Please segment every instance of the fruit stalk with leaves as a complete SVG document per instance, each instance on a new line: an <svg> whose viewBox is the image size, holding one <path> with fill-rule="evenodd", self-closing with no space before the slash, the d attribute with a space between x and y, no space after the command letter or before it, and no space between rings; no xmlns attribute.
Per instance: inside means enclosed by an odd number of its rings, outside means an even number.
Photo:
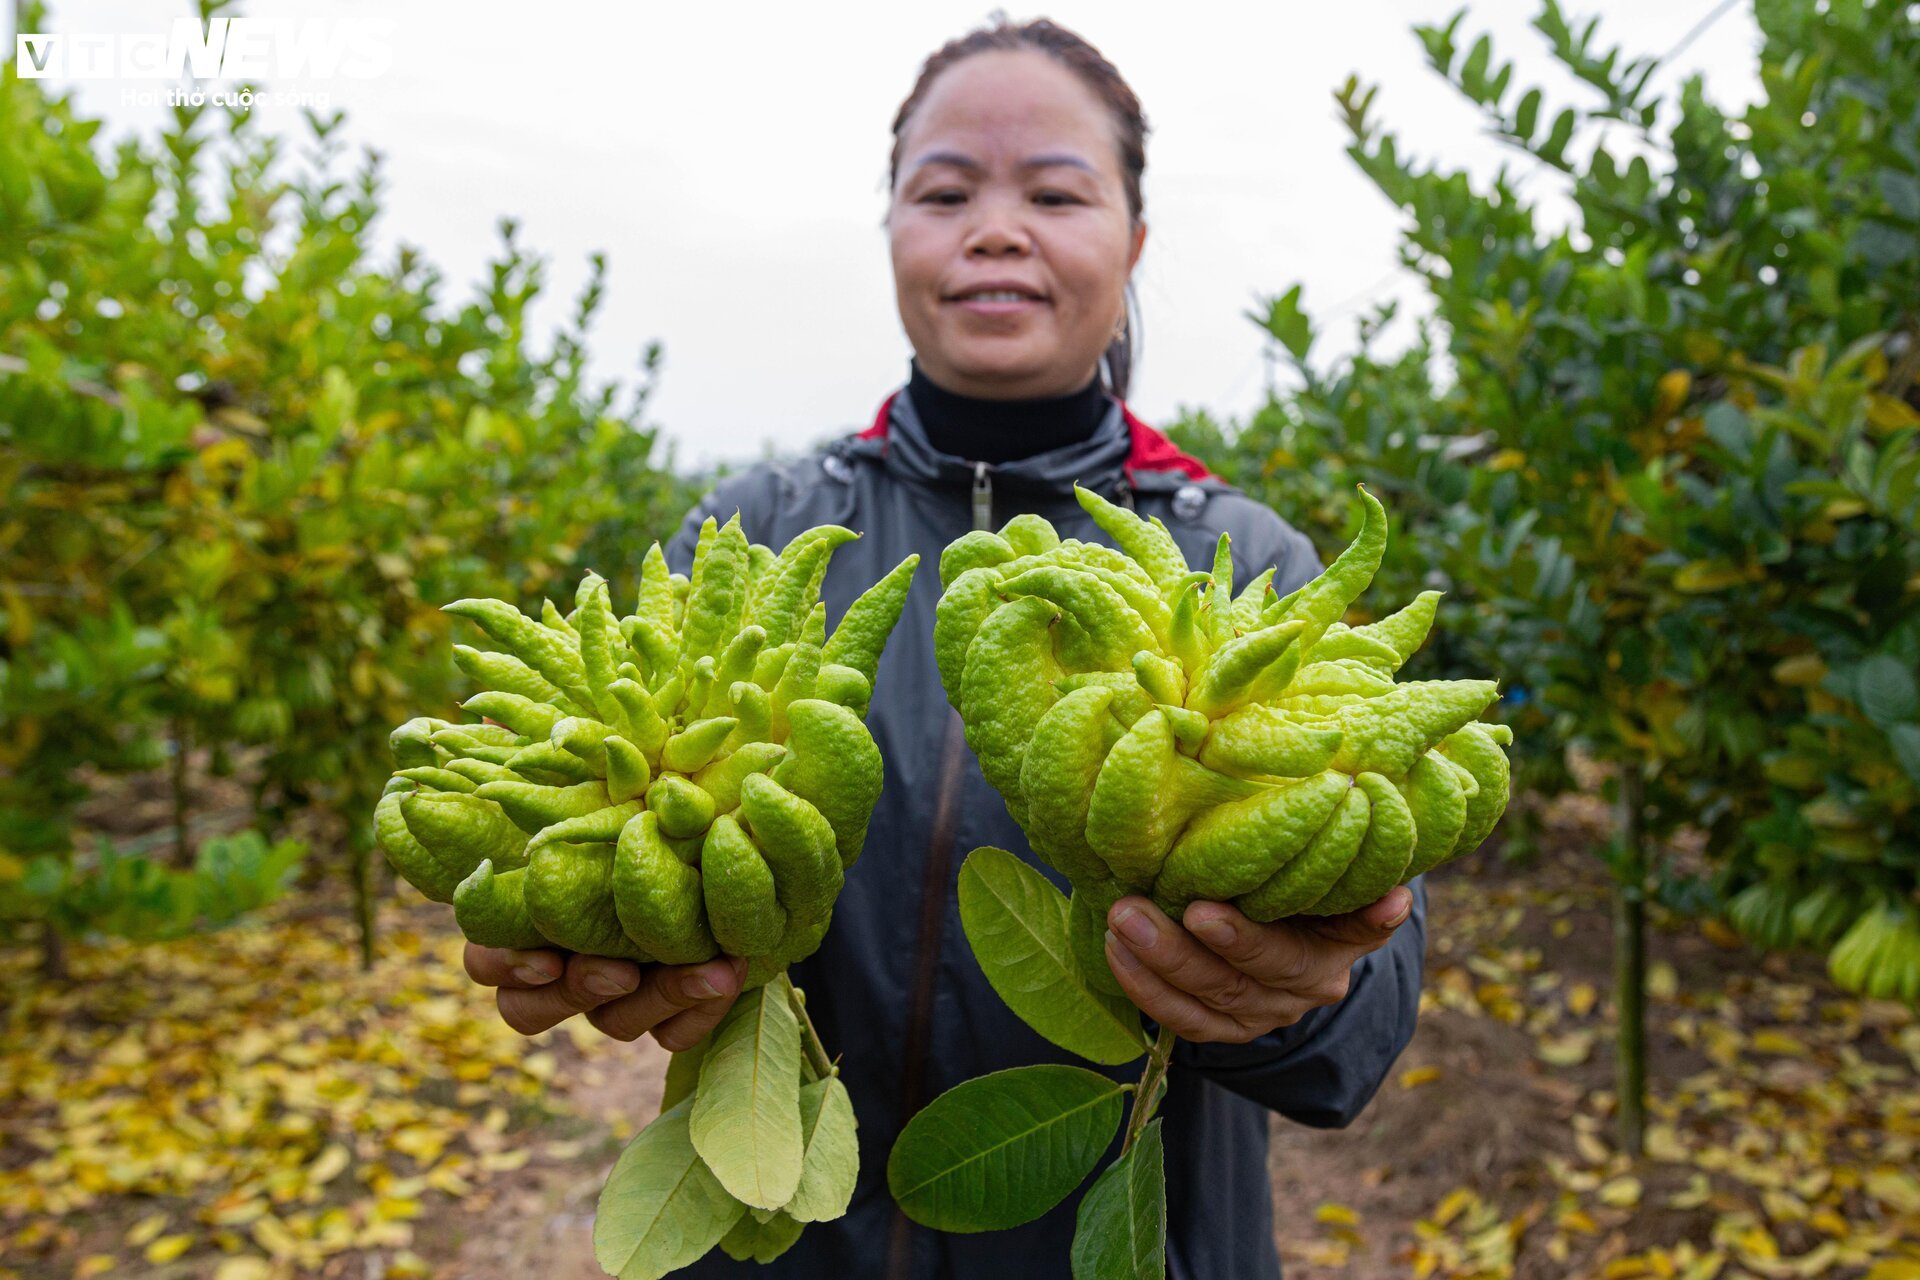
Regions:
<svg viewBox="0 0 1920 1280"><path fill-rule="evenodd" d="M689 577L670 572L657 542L646 555L633 612L616 616L606 581L589 572L565 616L549 602L537 620L499 600L458 600L446 611L474 621L495 647L455 649L459 665L482 689L462 704L475 723L413 718L391 735L397 770L374 814L380 844L397 871L430 898L450 903L465 936L483 946L564 950L679 966L726 955L748 960L743 994L705 1042L673 1057L662 1112L622 1154L603 1192L594 1235L600 1264L622 1280L650 1280L691 1263L718 1245L734 1257L768 1261L792 1245L806 1224L844 1214L858 1169L852 1103L785 970L820 946L846 871L859 855L882 778L881 757L864 723L881 650L900 615L918 558L909 557L856 600L829 637L820 592L833 550L859 535L834 525L803 531L780 552L747 541L737 516L703 524Z"/></svg>
<svg viewBox="0 0 1920 1280"><path fill-rule="evenodd" d="M1222 536L1210 571L1191 571L1168 530L1081 489L1078 500L1117 548L1062 538L1034 515L961 537L943 553L935 641L941 675L975 753L1039 856L1072 883L1071 900L1011 852L978 848L962 867L959 904L969 942L988 979L1014 1012L1054 1043L1103 1066L1148 1059L1134 1086L1079 1067L1051 1063L994 1073L949 1090L907 1124L889 1160L889 1186L909 1217L942 1230L983 1231L1031 1221L1056 1205L1090 1172L1120 1127L1124 1095L1134 1095L1119 1155L1082 1199L1072 1265L1079 1279L1163 1275L1165 1214L1158 1106L1176 1037L1164 1026L1150 1042L1101 951L1107 912L1124 895L1145 894L1176 920L1194 900L1230 901L1254 921L1351 912L1481 842L1506 808L1508 729L1478 721L1498 692L1492 680L1395 682L1394 674L1428 636L1439 594L1431 591L1374 624L1349 628L1341 620L1378 571L1387 540L1387 513L1363 488L1360 535L1319 577L1280 598L1267 571L1235 594L1229 540Z"/></svg>

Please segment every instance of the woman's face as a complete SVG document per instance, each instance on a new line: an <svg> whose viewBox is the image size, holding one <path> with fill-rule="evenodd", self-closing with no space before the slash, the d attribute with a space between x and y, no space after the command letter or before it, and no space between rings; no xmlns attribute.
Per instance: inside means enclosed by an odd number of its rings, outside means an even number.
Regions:
<svg viewBox="0 0 1920 1280"><path fill-rule="evenodd" d="M1071 70L1040 51L1018 50L971 55L939 75L906 125L888 224L898 307L919 366L937 384L956 393L1000 399L1065 395L1089 382L1124 310L1124 287L1144 243L1145 225L1131 226L1111 114Z"/></svg>

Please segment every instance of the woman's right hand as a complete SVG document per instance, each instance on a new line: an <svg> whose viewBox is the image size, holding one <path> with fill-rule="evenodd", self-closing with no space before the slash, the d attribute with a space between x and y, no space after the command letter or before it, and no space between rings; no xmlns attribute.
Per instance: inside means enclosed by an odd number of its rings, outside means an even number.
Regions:
<svg viewBox="0 0 1920 1280"><path fill-rule="evenodd" d="M640 965L628 960L541 949L519 950L483 947L469 942L465 949L465 968L474 982L497 988L497 1005L506 1024L526 1036L545 1031L579 1012L595 1027L611 1037L628 1042L650 1032L662 1047L675 1053L691 1047L707 1035L731 1007L740 990L748 962L728 956L689 966Z"/></svg>

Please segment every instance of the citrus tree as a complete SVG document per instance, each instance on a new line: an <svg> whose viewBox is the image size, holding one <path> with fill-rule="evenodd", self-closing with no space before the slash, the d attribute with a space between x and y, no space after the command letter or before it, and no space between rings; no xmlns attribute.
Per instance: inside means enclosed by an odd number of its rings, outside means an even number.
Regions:
<svg viewBox="0 0 1920 1280"><path fill-rule="evenodd" d="M1463 171L1409 156L1371 111L1375 92L1351 80L1338 94L1356 163L1406 216L1400 251L1429 296L1449 374L1424 397L1425 353L1409 368L1363 351L1230 437L1244 462L1266 471L1286 432L1315 424L1349 449L1338 465L1456 502L1410 539L1482 622L1461 633L1475 666L1497 670L1529 695L1519 738L1541 734L1556 752L1577 744L1611 766L1619 829L1607 855L1616 879L1622 1135L1637 1149L1644 1089L1644 898L1725 902L1737 927L1761 944L1829 947L1835 978L1869 993L1920 997L1919 846L1913 811L1920 789L1920 396L1920 32L1906 6L1865 0L1760 0L1762 98L1737 115L1717 108L1694 77L1667 100L1650 91L1656 61L1598 43L1597 21L1576 22L1549 0L1533 23L1583 98L1562 105L1521 84L1487 38L1462 35L1464 16L1417 30L1434 68L1477 108L1523 166L1478 183ZM1707 883L1683 883L1653 853L1682 825L1705 829L1714 872ZM1280 340L1304 335L1281 301L1263 320ZM1564 195L1571 214L1549 219L1536 192Z"/></svg>
<svg viewBox="0 0 1920 1280"><path fill-rule="evenodd" d="M686 503L642 417L660 352L642 353L637 386L594 383L584 371L587 332L604 295L604 258L547 351L533 350L526 315L544 287L544 264L521 249L511 220L479 295L456 308L443 301L440 275L411 247L375 263L368 238L380 211L380 160L371 153L344 172L339 117L309 116L299 158L238 110L180 107L158 141L99 145L99 126L7 64L0 76L0 476L8 514L0 529L0 709L15 770L0 794L12 888L0 915L49 915L26 887L58 879L23 875L30 858L71 856L71 817L93 771L171 765L180 792L194 744L222 765L245 747L262 824L275 829L304 809L332 815L367 921L368 813L386 776L386 731L425 702L451 711L458 689L440 602L496 594L531 604L585 568L637 578L642 538Z"/></svg>

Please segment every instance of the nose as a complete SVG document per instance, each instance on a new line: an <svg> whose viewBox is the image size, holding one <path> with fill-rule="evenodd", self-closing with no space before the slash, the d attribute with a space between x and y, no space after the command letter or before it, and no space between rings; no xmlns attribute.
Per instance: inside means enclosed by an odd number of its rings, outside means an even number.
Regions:
<svg viewBox="0 0 1920 1280"><path fill-rule="evenodd" d="M972 205L976 213L964 241L964 251L967 256L999 257L1011 253L1022 254L1032 251L1032 238L1019 215L1022 207L1016 202L983 196Z"/></svg>

